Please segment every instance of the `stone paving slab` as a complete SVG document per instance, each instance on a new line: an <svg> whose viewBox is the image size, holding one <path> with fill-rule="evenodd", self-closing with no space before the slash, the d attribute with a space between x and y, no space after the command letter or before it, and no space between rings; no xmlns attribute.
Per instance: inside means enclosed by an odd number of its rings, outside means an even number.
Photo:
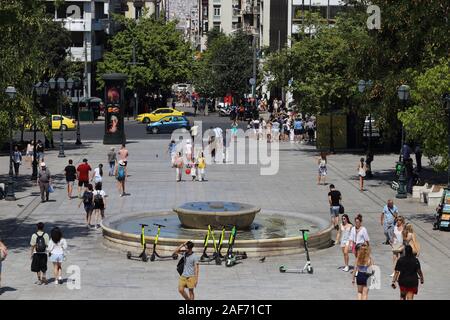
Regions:
<svg viewBox="0 0 450 320"><path fill-rule="evenodd" d="M15 289L1 294L0 299L34 299L38 296L47 299L180 299L177 289L176 261L143 262L126 260L125 253L106 248L100 231L86 230L82 209L77 208L78 200L67 200L62 180L51 197L57 201L37 205L33 211L19 220L21 212L15 203L0 202L0 232L12 252L3 265L3 286ZM127 145L130 152L129 178L127 186L128 197L119 197L113 177L104 176L104 188L108 195L106 216L123 216L151 210L169 209L186 201L223 200L249 202L260 206L265 210L289 211L307 213L329 219L327 198L328 186L317 186L316 181L317 170L316 157L310 146L288 143L281 145L281 169L276 176L260 176L258 166L217 165L207 166L208 182L201 183L188 181L176 184L166 151L168 141L154 140L143 140ZM201 266L199 284L195 295L200 299L355 299L357 289L352 287L350 274L336 269L344 263L339 247L332 247L328 249L310 252L315 274L282 274L278 272L279 265L304 266L305 255L269 257L261 264L258 259L248 259L232 268L212 265ZM398 299L398 290L391 290L389 275L392 271L391 251L388 246L381 245L384 237L379 221L380 210L387 199L395 196L387 181L370 180L366 183L368 191L359 193L355 167L360 156L348 154L337 154L329 157L329 174L326 182L333 183L342 193L346 210L352 218L356 212L361 212L370 235L375 263L382 268L382 285L380 290L371 290L369 296L373 299ZM435 210L411 199L395 201L401 212L414 223L422 248L420 259L425 276L425 285L419 288L418 299L442 299L450 294L450 284L442 281L450 272L450 233L431 231L431 223L426 218ZM53 285L41 286L33 285L36 276L29 271L30 266L28 242L38 220L46 222L48 231L54 224L62 227L71 250L63 269L72 264L81 267L81 290L71 290ZM51 152L45 157L53 173L61 173L69 156L77 163L86 156L93 167L101 162L106 164L106 152L110 148L92 140L92 148L68 150L66 159L56 158L57 152ZM394 167L395 155L379 155L374 162L375 170L388 170ZM18 222L11 234L5 233L4 222L16 218ZM25 197L38 189L34 187L20 194ZM5 157L0 157L0 166L6 163ZM219 282L221 290L216 290ZM49 277L53 274L49 268Z"/></svg>

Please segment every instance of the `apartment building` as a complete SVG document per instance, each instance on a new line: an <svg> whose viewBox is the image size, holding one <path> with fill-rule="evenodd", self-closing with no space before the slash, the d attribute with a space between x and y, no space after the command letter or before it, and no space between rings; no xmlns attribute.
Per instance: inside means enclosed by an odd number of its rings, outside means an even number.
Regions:
<svg viewBox="0 0 450 320"><path fill-rule="evenodd" d="M169 0L126 0L122 2L124 2L127 8L124 10L125 17L135 19L139 19L143 15L145 10L147 10L149 16L150 15L156 14L158 17L163 14L166 7L166 2Z"/></svg>

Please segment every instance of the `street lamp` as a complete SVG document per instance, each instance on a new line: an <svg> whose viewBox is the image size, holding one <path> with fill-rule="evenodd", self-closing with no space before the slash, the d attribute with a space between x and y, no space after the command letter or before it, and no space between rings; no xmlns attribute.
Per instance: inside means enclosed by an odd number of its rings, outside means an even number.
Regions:
<svg viewBox="0 0 450 320"><path fill-rule="evenodd" d="M366 97L366 103L369 107L369 133L367 151L367 157L366 161L369 165L367 169L367 175L368 177L372 177L372 173L370 163L371 163L373 159L372 144L371 145L372 139L372 111L369 104L368 105L368 100ZM368 92L371 88L373 84L372 80L364 81L366 80L360 80L358 83L358 89L361 94L362 94L367 90ZM365 130L365 125L364 123L363 134Z"/></svg>
<svg viewBox="0 0 450 320"><path fill-rule="evenodd" d="M400 198L404 199L407 198L407 193L405 185L406 180L405 173L405 165L403 156L404 136L404 127L402 122L401 141L401 146L399 160L397 163L397 167L399 172L399 186L397 190L396 198ZM403 104L403 109L405 109L407 101L409 100L409 96L410 88L408 85L401 85L398 89L398 96L400 100Z"/></svg>
<svg viewBox="0 0 450 320"><path fill-rule="evenodd" d="M77 99L77 119L76 138L76 145L80 145L82 144L80 134L80 114L79 110L80 106L79 101L80 103L80 91L82 84L81 85L81 80L78 78L77 77L74 81L74 88L76 89Z"/></svg>
<svg viewBox="0 0 450 320"><path fill-rule="evenodd" d="M49 80L50 87L53 91L56 88L62 96L62 92L66 87L70 90L72 89L74 82L70 77L67 81L63 78L61 77L56 80L53 78ZM58 157L65 157L64 151L63 132L63 113L62 102L59 94L58 93L58 98L60 110L60 141L59 152Z"/></svg>
<svg viewBox="0 0 450 320"><path fill-rule="evenodd" d="M9 133L10 137L10 151L9 172L9 176L7 184L7 188L6 193L5 200L12 201L16 200L14 192L13 171L13 150L12 146L13 142L12 135L12 128L14 119L13 117L12 106L9 110L10 122ZM12 101L16 98L17 93L15 88L11 86L8 86L5 91L5 92L11 101Z"/></svg>
<svg viewBox="0 0 450 320"><path fill-rule="evenodd" d="M33 154L32 171L32 175L31 180L34 181L37 179L37 167L38 165L36 147L37 143L36 142L37 138L36 135L37 131L36 118L34 119L33 130ZM41 103L41 97L47 95L49 90L49 84L46 82L39 82L33 86L34 91L39 98L39 103Z"/></svg>

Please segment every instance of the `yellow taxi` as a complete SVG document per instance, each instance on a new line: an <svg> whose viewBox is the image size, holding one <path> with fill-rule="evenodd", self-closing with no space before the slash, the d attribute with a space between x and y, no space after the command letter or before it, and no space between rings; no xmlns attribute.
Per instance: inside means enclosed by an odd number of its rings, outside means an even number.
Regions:
<svg viewBox="0 0 450 320"><path fill-rule="evenodd" d="M136 119L135 120L143 123L147 123L159 121L163 118L169 116L184 116L185 114L184 112L171 108L160 108L150 113L145 113L137 115Z"/></svg>
<svg viewBox="0 0 450 320"><path fill-rule="evenodd" d="M77 128L76 127L76 121L73 119L68 118L64 116L62 116L62 130L64 131ZM52 115L52 130L60 130L61 128L61 116L59 115Z"/></svg>

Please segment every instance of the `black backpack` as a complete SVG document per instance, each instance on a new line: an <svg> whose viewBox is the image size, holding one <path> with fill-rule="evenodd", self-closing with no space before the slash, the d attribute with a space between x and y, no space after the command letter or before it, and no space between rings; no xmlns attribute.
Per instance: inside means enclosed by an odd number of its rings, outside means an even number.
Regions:
<svg viewBox="0 0 450 320"><path fill-rule="evenodd" d="M94 204L95 206L99 206L103 205L103 198L101 194L99 193L101 192L97 192L94 197Z"/></svg>
<svg viewBox="0 0 450 320"><path fill-rule="evenodd" d="M36 241L36 252L39 253L44 253L46 251L46 247L47 247L45 242L44 235L46 233L44 233L40 236L36 233L37 238Z"/></svg>
<svg viewBox="0 0 450 320"><path fill-rule="evenodd" d="M83 201L84 205L91 205L93 197L93 196L92 192L84 192L83 197Z"/></svg>

